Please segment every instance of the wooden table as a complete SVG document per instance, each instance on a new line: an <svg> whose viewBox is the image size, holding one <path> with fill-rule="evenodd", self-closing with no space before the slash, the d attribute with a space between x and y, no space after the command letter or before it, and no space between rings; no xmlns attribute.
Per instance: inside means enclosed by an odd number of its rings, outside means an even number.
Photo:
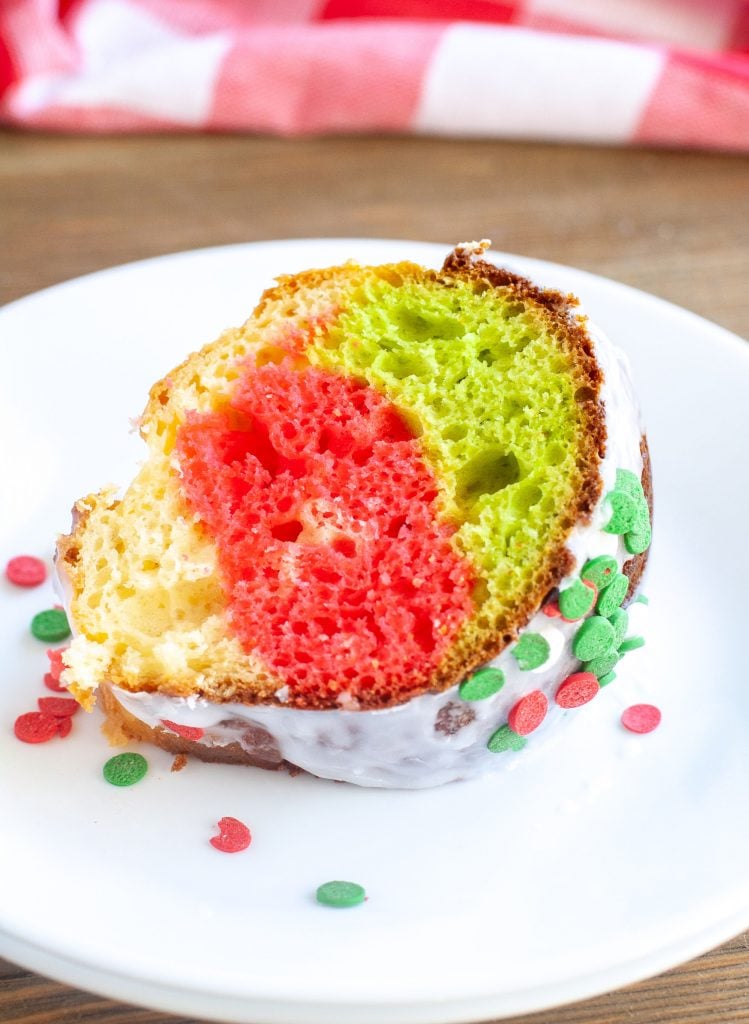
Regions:
<svg viewBox="0 0 749 1024"><path fill-rule="evenodd" d="M498 143L386 138L302 140L191 136L97 139L49 138L0 133L0 303L77 275L122 262L193 247L272 238L337 235L414 238L447 243L489 236L498 248L579 266L656 293L749 337L749 159L737 156ZM655 979L569 1007L523 1018L527 1024L728 1024L749 1020L749 945L746 934L695 961ZM83 1021L154 1024L178 1018L116 1004L52 982L0 961L0 1021L18 1024L78 1024Z"/></svg>

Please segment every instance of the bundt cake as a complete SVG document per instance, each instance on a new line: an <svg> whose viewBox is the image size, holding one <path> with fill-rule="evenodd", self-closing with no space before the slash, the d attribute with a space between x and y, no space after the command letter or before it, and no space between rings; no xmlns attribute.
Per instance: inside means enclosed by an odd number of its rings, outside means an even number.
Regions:
<svg viewBox="0 0 749 1024"><path fill-rule="evenodd" d="M485 242L456 247L439 272L408 263L369 267L351 264L279 278L246 322L190 357L153 387L139 429L149 451L141 470L120 498L111 488L77 501L71 533L59 539L57 563L75 633L62 680L87 710L99 699L111 741L147 740L175 753L266 767L298 766L320 776L375 786L426 786L475 775L510 761L552 709L578 707L609 683L627 643L627 610L644 568L650 537L651 485L647 448L629 378L621 354L575 310L575 298L540 288L484 259Z"/></svg>

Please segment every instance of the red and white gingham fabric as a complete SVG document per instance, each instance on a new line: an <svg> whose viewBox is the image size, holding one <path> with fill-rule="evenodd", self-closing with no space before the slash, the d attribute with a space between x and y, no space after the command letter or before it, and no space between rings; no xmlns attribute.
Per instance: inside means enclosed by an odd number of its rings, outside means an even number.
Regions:
<svg viewBox="0 0 749 1024"><path fill-rule="evenodd" d="M433 133L456 136L528 138L749 149L749 0L0 0L0 121L29 128L66 131L225 130L294 134L385 131Z"/></svg>

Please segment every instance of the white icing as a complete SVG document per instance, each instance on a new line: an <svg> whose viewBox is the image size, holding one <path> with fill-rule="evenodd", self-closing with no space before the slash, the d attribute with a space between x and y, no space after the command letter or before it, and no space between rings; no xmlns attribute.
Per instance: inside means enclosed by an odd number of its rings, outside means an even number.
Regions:
<svg viewBox="0 0 749 1024"><path fill-rule="evenodd" d="M541 737L562 714L553 697L562 679L580 667L570 648L579 623L551 620L540 611L530 621L525 630L543 634L552 648L547 663L532 671L521 671L512 654L512 645L490 663L504 671L506 681L500 692L478 702L462 702L456 686L442 693L422 695L399 706L383 710L358 711L344 705L341 710L312 711L268 705L214 704L197 697L176 698L157 693L132 693L113 687L115 696L130 713L153 728L164 718L181 725L204 728L203 743L212 747L237 742L250 752L254 746L246 726L259 726L272 735L284 759L318 776L374 787L422 788L470 777L513 764L518 755L508 752L494 755L486 747L489 736L504 723L513 704L531 689L541 689L549 699L549 714L529 742ZM597 328L588 326L604 378L601 395L604 406L607 432L606 452L600 468L604 494L614 487L617 467L642 474L640 417L625 358ZM602 531L609 514L602 496L589 523L576 526L567 543L575 559L575 574L588 559L605 553L615 557L620 567L630 558L620 537ZM438 717L458 716L469 708L476 716L451 735L437 729ZM284 686L276 694L281 701L289 693Z"/></svg>

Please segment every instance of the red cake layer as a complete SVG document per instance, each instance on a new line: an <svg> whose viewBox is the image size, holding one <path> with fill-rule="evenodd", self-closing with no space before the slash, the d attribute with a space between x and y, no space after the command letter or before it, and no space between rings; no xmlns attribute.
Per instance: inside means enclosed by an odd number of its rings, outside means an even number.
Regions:
<svg viewBox="0 0 749 1024"><path fill-rule="evenodd" d="M355 380L308 368L298 373L282 362L250 370L238 383L228 409L209 414L190 414L178 435L177 447L186 498L214 539L226 587L231 625L247 652L255 651L289 687L291 704L314 706L345 692L374 704L388 704L422 688L471 611L472 567L451 548L449 524L438 521L435 480L422 455L420 444L391 403L377 391Z"/></svg>

